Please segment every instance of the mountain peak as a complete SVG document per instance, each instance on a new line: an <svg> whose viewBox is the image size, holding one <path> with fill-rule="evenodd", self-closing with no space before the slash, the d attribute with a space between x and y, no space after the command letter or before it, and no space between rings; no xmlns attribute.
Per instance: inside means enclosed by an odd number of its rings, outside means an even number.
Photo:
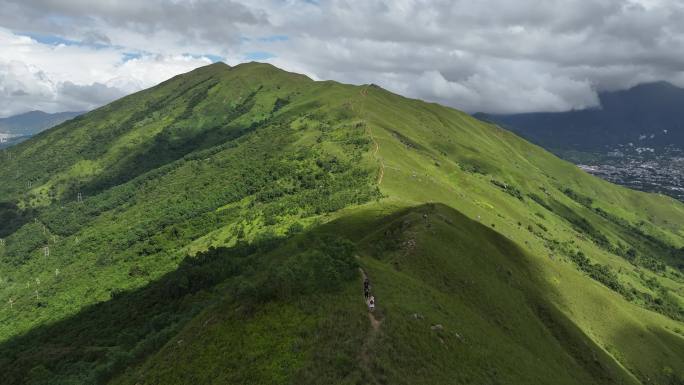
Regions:
<svg viewBox="0 0 684 385"><path fill-rule="evenodd" d="M12 117L25 117L44 116L49 115L49 113L39 110L33 110L15 115Z"/></svg>
<svg viewBox="0 0 684 385"><path fill-rule="evenodd" d="M230 66L226 63L222 61L218 61L211 64L207 65L207 67L225 67L230 68Z"/></svg>
<svg viewBox="0 0 684 385"><path fill-rule="evenodd" d="M628 89L627 91L644 90L652 90L667 89L671 90L674 89L681 90L681 88L669 82L665 81L656 81L654 82L640 83Z"/></svg>
<svg viewBox="0 0 684 385"><path fill-rule="evenodd" d="M313 81L308 76L297 73L291 72L276 66L270 63L252 61L238 64L231 68L234 73L242 77L250 78L255 78L260 82L268 80L277 82L286 81Z"/></svg>
<svg viewBox="0 0 684 385"><path fill-rule="evenodd" d="M232 67L225 63L220 61L196 68L188 73L197 73L216 72L220 72L229 71Z"/></svg>
<svg viewBox="0 0 684 385"><path fill-rule="evenodd" d="M235 66L235 68L254 67L260 67L273 68L281 70L283 70L270 63L255 61L251 61L247 62L244 62L239 64Z"/></svg>

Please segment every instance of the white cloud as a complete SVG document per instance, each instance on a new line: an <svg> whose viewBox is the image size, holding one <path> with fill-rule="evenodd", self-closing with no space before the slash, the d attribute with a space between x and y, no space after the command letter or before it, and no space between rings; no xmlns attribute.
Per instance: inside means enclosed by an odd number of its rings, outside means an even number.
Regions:
<svg viewBox="0 0 684 385"><path fill-rule="evenodd" d="M3 55L0 59L0 115L5 116L36 109L52 112L68 110L87 110L109 102L124 95L152 86L179 73L186 72L194 68L211 63L207 57L194 57L186 55L155 55L147 54L125 61L123 48L94 48L86 45L76 46L42 44L28 37L16 35L8 31L0 29L0 51Z"/></svg>
<svg viewBox="0 0 684 385"><path fill-rule="evenodd" d="M684 3L672 0L478 0L398 0L390 1L334 0L315 2L295 0L204 0L182 1L171 0L92 2L81 0L5 0L0 21L0 93L0 115L35 108L54 110L101 103L119 93L127 93L149 86L175 74L209 62L200 55L218 55L232 65L245 60L251 52L268 52L276 57L266 60L291 71L304 73L316 79L331 79L355 83L374 83L403 94L451 105L469 111L501 112L556 111L597 105L597 91L625 88L644 81L667 80L684 87ZM82 43L58 46L40 43L19 34L57 36ZM80 92L65 93L67 81L79 87ZM123 62L125 52L133 52L142 56ZM102 96L80 101L90 92Z"/></svg>

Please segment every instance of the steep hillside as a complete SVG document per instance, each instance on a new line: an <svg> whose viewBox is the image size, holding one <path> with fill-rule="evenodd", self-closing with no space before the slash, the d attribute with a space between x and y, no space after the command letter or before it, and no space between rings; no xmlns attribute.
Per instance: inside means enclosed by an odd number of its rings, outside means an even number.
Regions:
<svg viewBox="0 0 684 385"><path fill-rule="evenodd" d="M5 383L407 383L568 383L643 384L684 382L684 205L669 198L632 191L597 179L507 131L446 107L401 97L374 86L352 86L313 80L254 62L233 67L218 63L185 74L86 114L16 146L0 163L0 267L0 341L0 374ZM362 298L360 266L370 279L379 306L369 316Z"/></svg>

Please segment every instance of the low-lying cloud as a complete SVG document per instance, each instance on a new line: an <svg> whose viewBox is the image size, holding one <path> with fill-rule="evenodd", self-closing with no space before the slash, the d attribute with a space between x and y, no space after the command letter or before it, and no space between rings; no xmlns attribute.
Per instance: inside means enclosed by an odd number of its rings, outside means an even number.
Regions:
<svg viewBox="0 0 684 385"><path fill-rule="evenodd" d="M597 106L597 91L627 88L642 82L666 80L684 87L684 4L673 0L534 0L430 1L408 0L384 1L339 0L320 1L274 0L238 1L199 0L185 2L158 0L105 2L29 0L7 0L0 18L0 114L5 115L31 109L58 110L93 107L219 58L232 65L253 58L258 51L259 58L292 71L302 72L313 78L355 83L374 83L404 95L439 102L471 112L561 111Z"/></svg>

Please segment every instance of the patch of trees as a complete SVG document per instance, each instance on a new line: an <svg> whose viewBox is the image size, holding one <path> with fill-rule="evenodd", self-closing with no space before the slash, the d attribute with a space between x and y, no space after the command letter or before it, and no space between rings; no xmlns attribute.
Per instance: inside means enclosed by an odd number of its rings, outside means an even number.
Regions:
<svg viewBox="0 0 684 385"><path fill-rule="evenodd" d="M623 232L634 240L636 245L648 245L647 250L659 253L660 258L656 258L648 256L640 256L634 248L614 247L601 235L590 229L586 220L574 218L571 222L583 230L589 230L589 234L598 245L615 254L623 257L632 263L649 269L653 271L663 273L666 269L666 264L663 259L677 260L677 251L675 247L644 231L639 227L643 222L636 226L624 219L612 214L601 208L592 206L593 200L590 198L580 194L569 188L563 190L564 194L580 204L586 207L605 219L620 227ZM675 267L680 269L684 268L684 263Z"/></svg>
<svg viewBox="0 0 684 385"><path fill-rule="evenodd" d="M36 213L34 209L20 209L16 204L8 202L0 202L0 238L6 237L16 231L29 221L32 220Z"/></svg>
<svg viewBox="0 0 684 385"><path fill-rule="evenodd" d="M465 172L472 174L488 175L487 168L483 165L477 162L473 161L462 161L458 163L460 169Z"/></svg>
<svg viewBox="0 0 684 385"><path fill-rule="evenodd" d="M257 271L254 276L245 276L234 283L233 289L237 298L255 303L260 303L275 300L287 300L297 296L315 293L329 292L337 289L356 276L358 265L354 257L355 245L348 240L330 235L314 236L309 234L299 241L298 249L290 255L273 260L261 271Z"/></svg>
<svg viewBox="0 0 684 385"><path fill-rule="evenodd" d="M655 258L651 256L640 255L638 251L633 247L626 248L620 245L611 249L612 252L626 259L631 263L635 265L644 267L655 272L661 273L665 272L667 265L665 261L669 258L670 260L677 261L677 249L671 245L652 235L646 232L640 226L644 224L634 225L623 219L605 211L598 207L590 207L599 215L620 227L624 233L634 240L633 244L642 249L658 255L661 258ZM684 266L675 266L681 269L684 267Z"/></svg>
<svg viewBox="0 0 684 385"><path fill-rule="evenodd" d="M187 257L176 270L140 289L127 291L116 288L111 288L111 299L86 308L79 313L63 320L33 329L27 334L0 344L0 367L3 371L3 383L10 384L39 383L87 383L92 384L107 383L112 377L160 348L203 308L220 299L214 292L216 286L225 280L243 273L249 266L249 257L257 248L252 245L241 245L228 249L212 249L195 257ZM131 268L132 274L145 274L137 269Z"/></svg>
<svg viewBox="0 0 684 385"><path fill-rule="evenodd" d="M578 252L568 254L571 259L577 266L580 270L588 274L590 277L606 286L612 290L620 294L628 300L632 300L634 296L632 292L619 282L617 275L609 266L591 262L582 251L576 251Z"/></svg>
<svg viewBox="0 0 684 385"><path fill-rule="evenodd" d="M111 287L111 299L86 308L79 313L63 320L36 328L26 334L0 344L0 366L3 372L3 384L44 383L107 383L116 375L162 347L202 310L213 304L232 302L231 308L254 309L268 301L293 301L301 295L338 290L357 275L354 243L334 235L307 233L289 239L266 233L251 243L239 242L233 247L212 248L193 257L187 256L175 270L166 274L142 288L129 291ZM129 271L129 275L146 275L145 271L135 264Z"/></svg>
<svg viewBox="0 0 684 385"><path fill-rule="evenodd" d="M331 155L316 147L287 148L295 137L288 124L275 124L264 128L263 134L270 139L264 140L256 134L196 152L145 173L127 182L92 195L84 194L84 202L76 202L76 184L71 202L41 208L36 215L47 227L47 232L58 236L64 240L50 250L52 258L66 262L81 259L97 259L97 266L136 263L136 258L162 255L167 258L176 248L240 217L256 223L262 218L266 226L276 225L285 216L312 216L334 211L350 205L364 203L380 196L379 190L373 185L371 172L361 167L356 159ZM48 240L42 229L26 223L25 232L13 229L13 235L6 241L5 254L7 260L16 265L22 264L38 253ZM251 196L255 197L245 211L215 210ZM364 130L351 130L348 135L364 136ZM159 276L152 269L149 276ZM92 228L86 233L80 234L85 228Z"/></svg>
<svg viewBox="0 0 684 385"><path fill-rule="evenodd" d="M644 305L648 308L676 320L684 321L684 308L680 307L678 299L672 295L667 288L663 286L655 277L647 277L641 272L640 277L648 288L655 292L655 296L650 294L633 290L634 294L640 301Z"/></svg>
<svg viewBox="0 0 684 385"><path fill-rule="evenodd" d="M175 118L175 122L181 121L189 118L193 115L194 109L197 105L206 99L210 90L219 83L217 81L212 79L211 81L208 81L204 84L193 89L191 95L187 99L185 107L182 113L181 113Z"/></svg>
<svg viewBox="0 0 684 385"><path fill-rule="evenodd" d="M589 207L592 205L593 201L590 197L585 196L576 192L570 188L566 188L562 190L564 194L574 201L584 206Z"/></svg>
<svg viewBox="0 0 684 385"><path fill-rule="evenodd" d="M657 273L663 273L666 271L667 265L660 260L652 257L641 255L633 248L629 248L626 252L624 249L617 248L616 253L624 258L634 265L643 267Z"/></svg>
<svg viewBox="0 0 684 385"><path fill-rule="evenodd" d="M491 179L490 182L508 194L524 202L524 198L520 190L515 186L514 185L499 181L495 179Z"/></svg>
<svg viewBox="0 0 684 385"><path fill-rule="evenodd" d="M678 300L654 277L646 277L642 272L640 276L645 285L655 292L655 296L648 293L642 292L632 287L628 287L619 282L618 276L609 266L591 262L582 251L573 252L561 247L561 249L575 264L579 269L587 274L593 279L601 283L610 289L621 295L629 301L638 303L647 308L676 320L684 321L684 309L679 304ZM555 242L555 246L562 246L556 242Z"/></svg>
<svg viewBox="0 0 684 385"><path fill-rule="evenodd" d="M567 221L579 232L589 237L597 246L609 251L612 251L612 245L606 236L597 229L585 218L581 216L569 207L555 200L553 200L551 204L552 211Z"/></svg>
<svg viewBox="0 0 684 385"><path fill-rule="evenodd" d="M530 193L529 192L528 197L541 206L550 211L553 212L553 208L541 197L538 195L534 193Z"/></svg>
<svg viewBox="0 0 684 385"><path fill-rule="evenodd" d="M89 159L96 159L107 151L108 147L107 144L120 137L120 136L134 127L136 123L148 118L156 112L169 108L174 100L184 97L189 93L191 93L190 99L195 94L197 104L201 99L203 92L195 92L196 87L202 87L203 83L212 82L212 78L207 78L187 85L183 84L180 90L156 99L151 99L140 105L135 105L134 110L126 119L118 119L114 118L117 123L112 125L95 130L91 130L93 136L88 141L89 146L85 148L81 149L82 155ZM125 108L121 107L114 110L120 110ZM104 116L99 118L104 120Z"/></svg>
<svg viewBox="0 0 684 385"><path fill-rule="evenodd" d="M391 132L393 136L399 140L402 144L408 148L413 149L421 149L422 147L421 145L404 135L395 130L388 130Z"/></svg>
<svg viewBox="0 0 684 385"><path fill-rule="evenodd" d="M275 99L274 105L272 111L272 113L275 113L290 103L291 102L287 99L281 98L279 97Z"/></svg>

